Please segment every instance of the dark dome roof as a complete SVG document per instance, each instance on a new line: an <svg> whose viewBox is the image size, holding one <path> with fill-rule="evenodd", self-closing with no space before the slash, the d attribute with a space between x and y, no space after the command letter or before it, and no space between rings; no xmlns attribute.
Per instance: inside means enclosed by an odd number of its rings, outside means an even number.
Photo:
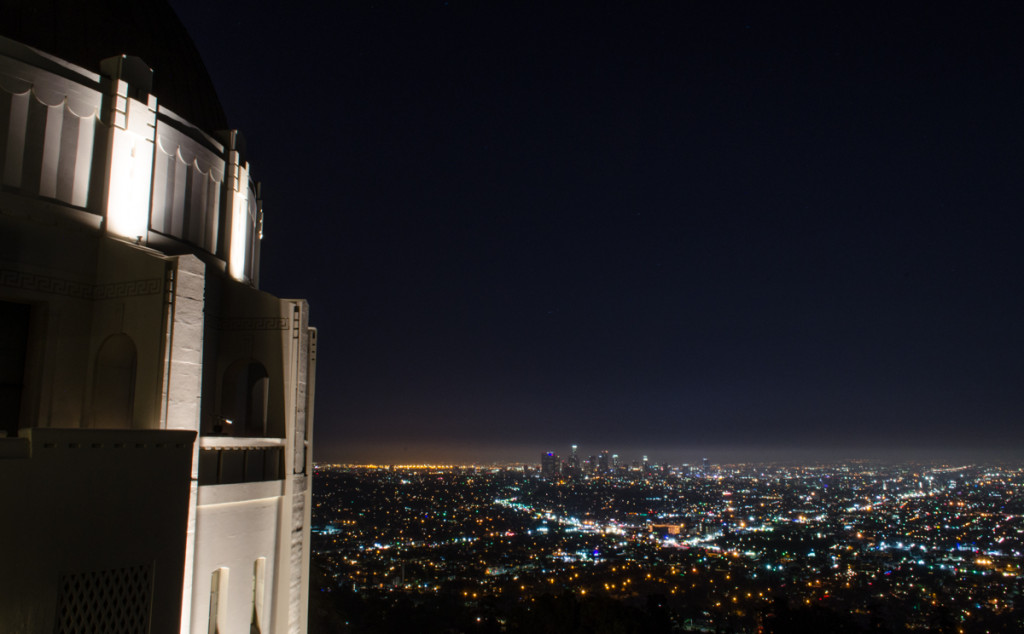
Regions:
<svg viewBox="0 0 1024 634"><path fill-rule="evenodd" d="M205 131L227 129L227 122L212 82L189 35L167 2L159 0L4 0L0 6L0 34L98 73L100 59L126 54L141 57L153 70L153 92L161 104Z"/></svg>

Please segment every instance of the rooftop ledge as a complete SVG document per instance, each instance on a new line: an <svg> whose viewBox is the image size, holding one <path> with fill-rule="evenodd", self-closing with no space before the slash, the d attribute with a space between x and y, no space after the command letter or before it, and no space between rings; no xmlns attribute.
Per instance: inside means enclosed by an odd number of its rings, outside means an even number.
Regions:
<svg viewBox="0 0 1024 634"><path fill-rule="evenodd" d="M249 449L260 448L285 447L285 440L281 438L251 437L207 436L202 436L199 440L200 449Z"/></svg>
<svg viewBox="0 0 1024 634"><path fill-rule="evenodd" d="M0 459L23 459L37 456L46 451L82 451L173 450L190 452L196 435L194 431L180 430L140 430L73 428L45 428L37 427L19 430L19 438L7 437L0 438Z"/></svg>

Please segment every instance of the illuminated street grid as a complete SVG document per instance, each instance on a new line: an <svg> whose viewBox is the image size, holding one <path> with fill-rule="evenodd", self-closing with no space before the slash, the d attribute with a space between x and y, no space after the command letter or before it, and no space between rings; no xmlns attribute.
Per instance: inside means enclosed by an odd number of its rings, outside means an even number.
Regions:
<svg viewBox="0 0 1024 634"><path fill-rule="evenodd" d="M1022 556L1024 549L1024 469L989 466L884 465L862 463L820 466L745 465L705 468L640 467L611 469L602 474L542 477L537 469L515 468L318 466L314 496L314 561L322 568L324 591L429 601L452 596L478 622L502 632L511 611L527 612L547 596L601 597L650 611L653 605L673 630L753 632L783 623L840 623L849 628L959 632L1024 631Z"/></svg>

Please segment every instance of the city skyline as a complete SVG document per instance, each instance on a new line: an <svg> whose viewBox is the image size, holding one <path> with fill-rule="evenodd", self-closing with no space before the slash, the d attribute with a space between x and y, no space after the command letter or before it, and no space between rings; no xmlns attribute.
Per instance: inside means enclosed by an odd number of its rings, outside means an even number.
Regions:
<svg viewBox="0 0 1024 634"><path fill-rule="evenodd" d="M415 622L422 631L534 632L538 631L693 632L961 632L1019 631L1024 620L1020 605L1022 525L1020 494L1024 473L1019 466L940 467L911 464L886 465L855 463L807 467L763 464L717 469L713 477L687 469L613 471L587 478L564 478L527 468L359 467L320 465L315 482L315 560L325 584L312 599L319 631L336 631L338 623L354 624L353 631L380 631L379 624Z"/></svg>
<svg viewBox="0 0 1024 634"><path fill-rule="evenodd" d="M698 469L705 458L714 466L768 463L803 465L828 464L843 462L870 462L884 464L911 462L958 465L967 464L1019 464L1019 453L1012 447L1002 450L967 448L929 448L879 447L844 450L833 447L800 447L796 448L708 446L704 447L643 447L613 444L610 448L579 445L581 461L606 451L619 456L621 466L627 468L647 457L650 463L675 467L687 465ZM420 441L414 444L386 443L337 451L330 458L318 459L318 464L379 465L411 466L416 465L444 465L474 467L526 465L539 467L542 455L551 451L564 463L569 458L571 445L559 446L535 444L512 447L499 447L483 445L460 445L451 442L433 443Z"/></svg>
<svg viewBox="0 0 1024 634"><path fill-rule="evenodd" d="M369 462L479 454L528 453L577 441L607 446L724 448L869 457L875 452L999 454L1024 444L1024 281L1023 220L1024 131L1016 123L1024 97L1016 61L1024 56L1022 7L1005 4L947 10L931 5L783 8L741 3L727 6L613 5L578 10L556 4L517 7L460 3L358 3L274 14L175 0L233 120L250 137L252 160L266 171L263 193L268 216L263 244L266 289L310 298L313 322L332 335L320 343L317 459ZM267 75L313 89L318 98L299 103L290 90L265 91ZM269 44L240 58L234 53L254 38Z"/></svg>

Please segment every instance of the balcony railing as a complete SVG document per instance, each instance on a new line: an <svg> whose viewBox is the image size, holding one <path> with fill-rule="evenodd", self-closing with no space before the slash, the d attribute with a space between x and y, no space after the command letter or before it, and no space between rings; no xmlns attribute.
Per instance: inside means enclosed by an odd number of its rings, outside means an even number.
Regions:
<svg viewBox="0 0 1024 634"><path fill-rule="evenodd" d="M280 480L284 478L284 467L283 463L285 443L284 439L206 436L200 438L199 467L199 485L247 483Z"/></svg>

